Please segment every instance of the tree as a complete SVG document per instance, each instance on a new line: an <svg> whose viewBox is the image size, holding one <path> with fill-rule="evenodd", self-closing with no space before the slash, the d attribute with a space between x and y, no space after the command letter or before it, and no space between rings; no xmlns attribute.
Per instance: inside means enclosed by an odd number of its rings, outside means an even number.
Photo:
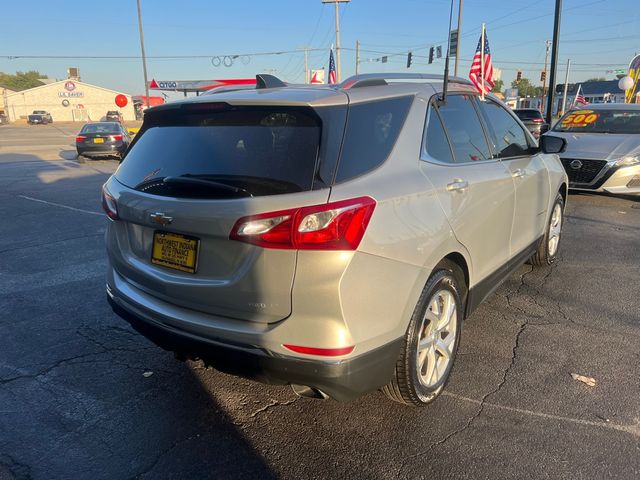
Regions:
<svg viewBox="0 0 640 480"><path fill-rule="evenodd" d="M524 77L519 80L514 80L511 84L512 88L518 88L519 96L524 97L533 97L542 96L543 91L542 87L537 87L531 84L530 80Z"/></svg>
<svg viewBox="0 0 640 480"><path fill-rule="evenodd" d="M37 71L31 70L32 71L22 72L18 71L15 75L0 72L0 85L16 91L20 91L43 85L44 84L37 79L42 78L48 78L47 76L42 74Z"/></svg>
<svg viewBox="0 0 640 480"><path fill-rule="evenodd" d="M586 80L585 83L587 82L591 82L606 81L606 78L604 77L595 77Z"/></svg>
<svg viewBox="0 0 640 480"><path fill-rule="evenodd" d="M501 93L503 89L504 83L502 79L498 79L497 81L496 79L494 86L491 91L491 92L496 93Z"/></svg>

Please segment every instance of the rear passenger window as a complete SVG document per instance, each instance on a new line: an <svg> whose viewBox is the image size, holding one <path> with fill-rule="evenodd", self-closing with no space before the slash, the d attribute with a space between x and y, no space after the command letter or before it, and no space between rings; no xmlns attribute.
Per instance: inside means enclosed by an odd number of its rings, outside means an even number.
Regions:
<svg viewBox="0 0 640 480"><path fill-rule="evenodd" d="M504 158L527 155L529 152L529 146L525 132L520 126L514 117L501 106L495 102L488 100L480 103L480 110L485 118L497 157Z"/></svg>
<svg viewBox="0 0 640 480"><path fill-rule="evenodd" d="M491 154L480 121L473 104L473 97L470 95L452 95L447 98L447 103L438 109L441 115L450 140L453 148L456 163L460 163L487 160L491 158Z"/></svg>
<svg viewBox="0 0 640 480"><path fill-rule="evenodd" d="M454 161L450 146L445 133L440 119L434 106L431 106L429 110L427 127L424 142L424 150L430 157L441 162L449 163L453 163Z"/></svg>
<svg viewBox="0 0 640 480"><path fill-rule="evenodd" d="M342 182L356 177L374 169L385 161L394 145L407 115L413 96L402 97L354 105L349 108L342 152L335 182Z"/></svg>

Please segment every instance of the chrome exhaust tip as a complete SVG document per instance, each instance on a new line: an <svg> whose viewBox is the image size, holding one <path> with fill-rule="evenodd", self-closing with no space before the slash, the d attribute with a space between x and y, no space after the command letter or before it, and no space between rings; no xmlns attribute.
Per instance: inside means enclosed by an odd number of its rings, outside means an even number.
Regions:
<svg viewBox="0 0 640 480"><path fill-rule="evenodd" d="M325 400L329 398L327 394L320 390L316 388L302 385L291 384L292 389L296 395L302 397L316 399L321 400Z"/></svg>

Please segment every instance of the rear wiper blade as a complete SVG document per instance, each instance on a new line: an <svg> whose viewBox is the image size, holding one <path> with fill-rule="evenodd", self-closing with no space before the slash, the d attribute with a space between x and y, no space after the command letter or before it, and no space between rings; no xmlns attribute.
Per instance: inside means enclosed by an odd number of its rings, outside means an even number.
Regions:
<svg viewBox="0 0 640 480"><path fill-rule="evenodd" d="M169 184L196 185L212 187L218 188L218 189L231 192L238 194L242 193L247 196L252 197L254 196L245 189L220 182L200 178L196 178L186 175L175 177L168 176L163 179L161 183Z"/></svg>

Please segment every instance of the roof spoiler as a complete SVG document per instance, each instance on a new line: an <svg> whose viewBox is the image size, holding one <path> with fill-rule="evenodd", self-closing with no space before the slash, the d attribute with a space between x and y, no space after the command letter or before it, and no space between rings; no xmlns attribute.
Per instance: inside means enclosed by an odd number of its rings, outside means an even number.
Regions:
<svg viewBox="0 0 640 480"><path fill-rule="evenodd" d="M278 88L287 86L288 85L275 76L268 74L256 74L256 89Z"/></svg>

